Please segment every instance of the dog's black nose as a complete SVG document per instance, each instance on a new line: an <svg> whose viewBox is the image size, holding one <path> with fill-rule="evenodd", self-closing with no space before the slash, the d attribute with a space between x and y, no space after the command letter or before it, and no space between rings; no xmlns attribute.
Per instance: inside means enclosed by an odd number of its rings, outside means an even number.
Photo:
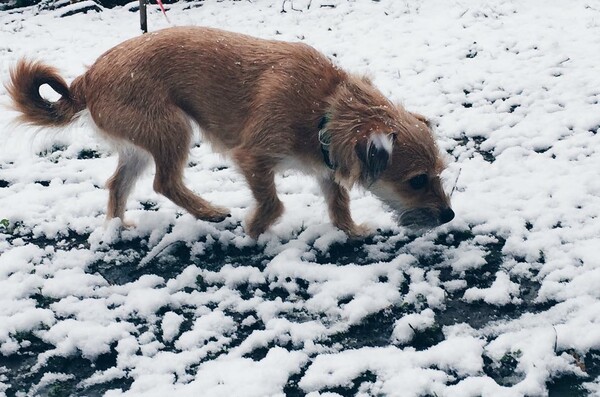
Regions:
<svg viewBox="0 0 600 397"><path fill-rule="evenodd" d="M443 224L451 221L455 216L455 215L454 211L450 208L446 208L440 211L440 223Z"/></svg>

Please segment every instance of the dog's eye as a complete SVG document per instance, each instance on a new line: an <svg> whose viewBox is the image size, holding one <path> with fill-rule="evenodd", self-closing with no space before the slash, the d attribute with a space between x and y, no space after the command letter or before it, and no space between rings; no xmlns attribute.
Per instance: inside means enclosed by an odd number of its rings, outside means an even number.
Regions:
<svg viewBox="0 0 600 397"><path fill-rule="evenodd" d="M415 190L417 190L421 189L425 187L428 181L428 176L425 174L420 174L408 180L411 187Z"/></svg>

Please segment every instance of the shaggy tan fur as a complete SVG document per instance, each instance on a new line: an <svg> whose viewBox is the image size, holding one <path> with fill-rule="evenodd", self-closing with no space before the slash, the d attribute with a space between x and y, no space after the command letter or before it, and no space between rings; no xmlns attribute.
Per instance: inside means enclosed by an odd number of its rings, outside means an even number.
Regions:
<svg viewBox="0 0 600 397"><path fill-rule="evenodd" d="M338 68L316 50L306 44L264 40L215 29L195 27L176 27L133 38L107 51L87 71L68 86L55 69L38 62L22 60L12 69L7 89L16 109L21 112L20 121L39 126L63 126L71 122L86 108L100 131L116 144L120 163L107 184L109 191L107 218L124 217L126 199L140 172L153 160L157 168L153 188L201 220L220 221L229 215L227 210L210 204L187 188L182 179L192 135L191 120L198 124L205 138L218 150L231 156L245 177L257 203L247 222L246 230L255 239L283 214L283 206L276 192L274 180L275 171L291 163L316 176L325 196L333 223L351 236L366 234L365 228L355 224L350 215L348 189L357 184L373 191L397 213L401 224L418 228L430 228L451 220L454 214L438 177L444 166L426 119L392 103L379 92L368 79L350 74ZM322 130L330 137L329 156L335 168L330 170L323 159L318 128L325 116L328 120ZM39 87L46 83L62 96L57 102L50 102L40 96Z"/></svg>

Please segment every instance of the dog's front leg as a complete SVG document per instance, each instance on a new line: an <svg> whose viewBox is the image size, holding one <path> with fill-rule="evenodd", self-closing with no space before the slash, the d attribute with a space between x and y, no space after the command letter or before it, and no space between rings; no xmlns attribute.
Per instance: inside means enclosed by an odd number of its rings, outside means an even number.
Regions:
<svg viewBox="0 0 600 397"><path fill-rule="evenodd" d="M350 237L364 237L370 234L371 230L366 225L357 225L353 220L350 213L350 202L348 190L334 181L333 177L323 177L318 180L321 189L325 197L328 207L329 215L331 220L334 225L346 233Z"/></svg>
<svg viewBox="0 0 600 397"><path fill-rule="evenodd" d="M246 220L246 226L247 232L252 238L256 239L270 227L282 214L284 210L283 204L277 196L274 177L274 164L273 160L265 156L257 156L249 149L238 148L234 153L234 158L238 166L245 177L254 197L256 201L256 207L253 212Z"/></svg>

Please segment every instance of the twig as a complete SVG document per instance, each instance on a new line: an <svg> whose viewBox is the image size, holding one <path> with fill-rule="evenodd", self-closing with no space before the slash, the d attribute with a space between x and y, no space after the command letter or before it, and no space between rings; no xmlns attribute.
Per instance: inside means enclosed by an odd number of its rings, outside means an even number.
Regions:
<svg viewBox="0 0 600 397"><path fill-rule="evenodd" d="M452 189L450 195L451 198L456 188L458 180L460 176L462 169L462 167L460 167Z"/></svg>
<svg viewBox="0 0 600 397"><path fill-rule="evenodd" d="M166 250L174 244L183 242L185 242L181 240L177 240L172 242L171 242L166 245L165 246L160 248L159 251L153 254L150 252L142 259L138 265L138 269L144 267L151 261L155 259L160 255Z"/></svg>
<svg viewBox="0 0 600 397"><path fill-rule="evenodd" d="M294 11L300 12L304 12L303 11L302 9L296 9L294 6L294 2L293 0L283 0L282 4L282 8L281 13L287 13L287 11L285 9L285 4L289 1L290 3L290 9Z"/></svg>

